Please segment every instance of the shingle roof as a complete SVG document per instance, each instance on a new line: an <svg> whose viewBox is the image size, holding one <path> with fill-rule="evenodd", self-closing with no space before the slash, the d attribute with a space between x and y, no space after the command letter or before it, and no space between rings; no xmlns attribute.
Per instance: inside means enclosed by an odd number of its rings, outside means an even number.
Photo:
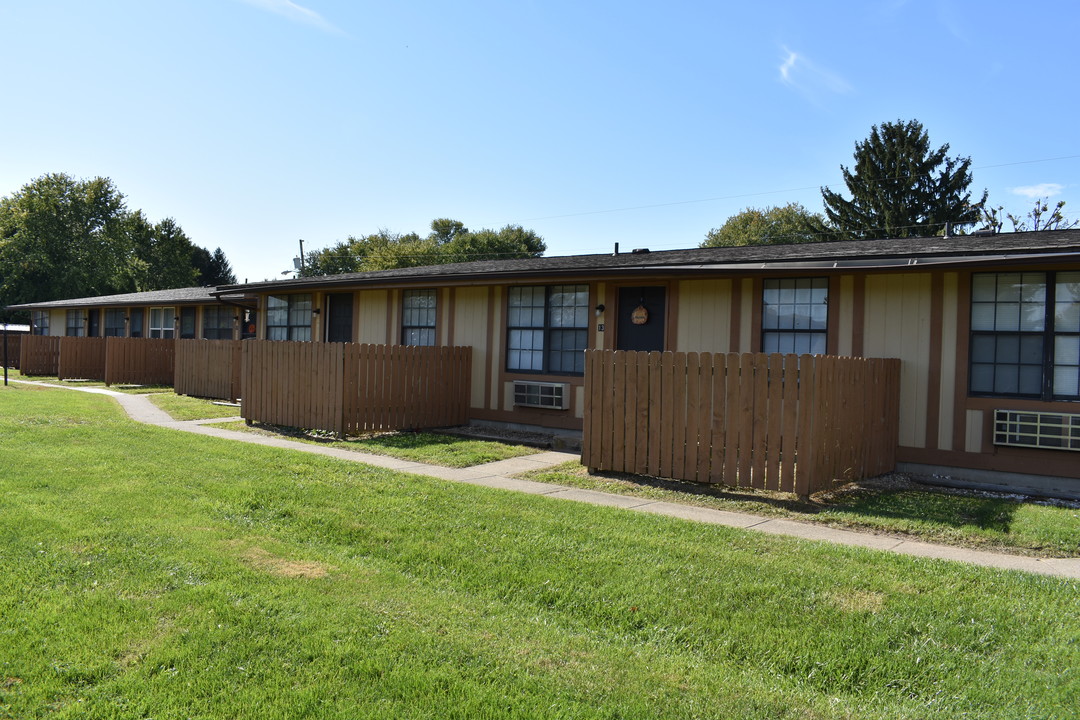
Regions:
<svg viewBox="0 0 1080 720"><path fill-rule="evenodd" d="M215 291L215 287L193 287L141 292L30 303L7 306L11 309L17 310L88 307L168 304L173 305L196 304L215 304L218 298L210 294Z"/></svg>
<svg viewBox="0 0 1080 720"><path fill-rule="evenodd" d="M401 282L413 280L461 280L473 278L511 278L517 276L565 275L586 275L594 277L651 271L656 273L752 270L784 267L867 267L924 264L959 265L993 261L1006 262L1011 258L1027 256L1075 256L1080 261L1080 230L961 236L816 243L715 248L699 248L637 253L578 255L458 263L225 286L219 291L285 289Z"/></svg>

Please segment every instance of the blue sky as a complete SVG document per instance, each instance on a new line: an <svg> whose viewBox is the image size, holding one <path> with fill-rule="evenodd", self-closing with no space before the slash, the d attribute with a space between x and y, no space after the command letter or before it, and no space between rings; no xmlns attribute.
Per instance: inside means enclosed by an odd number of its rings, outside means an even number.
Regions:
<svg viewBox="0 0 1080 720"><path fill-rule="evenodd" d="M173 216L197 244L224 249L241 281L271 279L290 267L302 237L308 250L381 229L425 234L433 217L452 217L475 229L519 223L545 236L549 256L633 248L671 249L697 246L709 231L743 208L799 202L820 212L820 185L841 189L840 167L877 122L918 119L928 130L932 144L973 159L974 189L1016 214L1028 211L1035 195L1068 202L1067 213L1080 218L1077 50L1068 37L1079 27L1080 3L931 0L780 2L539 2L279 0L0 0L4 89L0 123L0 195L9 195L42 173L63 172L82 178L105 176L154 221Z"/></svg>

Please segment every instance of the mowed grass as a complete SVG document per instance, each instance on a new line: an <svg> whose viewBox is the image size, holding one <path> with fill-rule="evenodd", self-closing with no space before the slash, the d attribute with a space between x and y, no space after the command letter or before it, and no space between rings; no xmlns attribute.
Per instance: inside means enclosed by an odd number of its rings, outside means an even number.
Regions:
<svg viewBox="0 0 1080 720"><path fill-rule="evenodd" d="M38 718L1069 718L1080 704L1080 583L825 545L416 477L303 454L175 432L129 422L109 398L13 385L0 391L0 717Z"/></svg>
<svg viewBox="0 0 1080 720"><path fill-rule="evenodd" d="M336 439L329 433L258 423L249 426L243 421L213 423L214 427L299 441L358 452L389 456L404 460L455 468L463 468L538 453L537 448L520 445L425 432L397 432Z"/></svg>
<svg viewBox="0 0 1080 720"><path fill-rule="evenodd" d="M240 408L235 406L218 404L208 399L179 395L173 392L150 395L151 402L160 409L166 412L175 420L180 421L235 417L240 416Z"/></svg>
<svg viewBox="0 0 1080 720"><path fill-rule="evenodd" d="M983 549L1009 551L1049 557L1080 557L1080 506L1076 503L1037 503L997 494L960 492L909 483L853 484L814 497L807 503L790 494L713 486L623 474L607 473L590 474L578 463L571 463L522 474L532 480L651 499L775 517L784 517L845 528L908 536L926 541Z"/></svg>

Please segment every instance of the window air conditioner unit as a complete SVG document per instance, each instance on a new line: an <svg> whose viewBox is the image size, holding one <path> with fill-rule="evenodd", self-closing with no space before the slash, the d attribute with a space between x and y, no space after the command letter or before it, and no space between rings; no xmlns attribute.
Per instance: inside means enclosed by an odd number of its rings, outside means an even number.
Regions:
<svg viewBox="0 0 1080 720"><path fill-rule="evenodd" d="M569 406L569 383L562 383L514 381L514 405L519 406L566 410Z"/></svg>
<svg viewBox="0 0 1080 720"><path fill-rule="evenodd" d="M997 409L994 413L994 428L993 441L995 445L1018 447L1080 451L1080 414L1020 411Z"/></svg>

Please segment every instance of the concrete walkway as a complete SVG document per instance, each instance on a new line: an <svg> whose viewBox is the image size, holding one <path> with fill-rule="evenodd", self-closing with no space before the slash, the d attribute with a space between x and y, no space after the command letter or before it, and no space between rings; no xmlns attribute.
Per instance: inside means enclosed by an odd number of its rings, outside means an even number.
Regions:
<svg viewBox="0 0 1080 720"><path fill-rule="evenodd" d="M876 534L832 528L816 524L637 498L521 479L512 475L581 459L578 454L551 451L465 468L448 468L399 459L207 426L240 418L220 418L190 421L176 421L153 404L147 395L132 395L99 388L87 388L14 380L18 382L102 394L115 398L133 420L176 430L271 447L290 449L419 475L597 505L602 505L808 540L874 549L905 555L962 562L992 568L1023 571L1066 578L1080 579L1080 558L1038 558L933 544Z"/></svg>

